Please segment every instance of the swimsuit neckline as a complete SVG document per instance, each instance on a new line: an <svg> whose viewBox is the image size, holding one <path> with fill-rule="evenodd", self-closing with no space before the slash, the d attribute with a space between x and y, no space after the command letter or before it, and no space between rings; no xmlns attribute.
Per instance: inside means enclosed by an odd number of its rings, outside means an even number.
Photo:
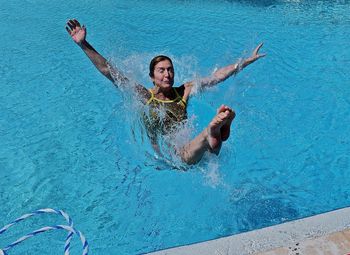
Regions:
<svg viewBox="0 0 350 255"><path fill-rule="evenodd" d="M173 88L174 91L176 95L176 98L171 100L165 100L157 99L154 94L152 90L150 88L149 90L151 94L151 96L149 100L147 101L147 105L148 104L153 100L163 103L171 103L175 102L182 101L184 102L183 98L179 95L175 88Z"/></svg>

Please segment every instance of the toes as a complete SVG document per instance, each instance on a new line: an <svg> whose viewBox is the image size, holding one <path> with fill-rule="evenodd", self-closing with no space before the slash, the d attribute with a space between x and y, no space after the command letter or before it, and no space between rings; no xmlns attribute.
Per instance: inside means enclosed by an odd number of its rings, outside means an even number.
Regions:
<svg viewBox="0 0 350 255"><path fill-rule="evenodd" d="M235 111L231 110L229 118L232 120L234 119L236 115Z"/></svg>
<svg viewBox="0 0 350 255"><path fill-rule="evenodd" d="M231 112L228 110L225 111L220 113L219 116L220 116L224 119L227 119L225 118L229 117Z"/></svg>
<svg viewBox="0 0 350 255"><path fill-rule="evenodd" d="M217 114L228 111L231 112L233 112L233 110L229 107L225 105L221 105L217 110Z"/></svg>
<svg viewBox="0 0 350 255"><path fill-rule="evenodd" d="M227 106L223 105L221 105L217 110L217 114L221 113L219 112L224 112L226 110Z"/></svg>
<svg viewBox="0 0 350 255"><path fill-rule="evenodd" d="M227 118L228 114L229 113L224 112L220 112L217 116L216 120L218 120L218 122L222 122L223 121Z"/></svg>

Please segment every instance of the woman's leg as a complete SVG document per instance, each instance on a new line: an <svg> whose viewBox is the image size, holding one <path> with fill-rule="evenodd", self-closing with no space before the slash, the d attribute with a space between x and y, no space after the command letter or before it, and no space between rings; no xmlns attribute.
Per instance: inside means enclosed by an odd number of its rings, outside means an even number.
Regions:
<svg viewBox="0 0 350 255"><path fill-rule="evenodd" d="M220 151L221 147L223 141L227 140L230 134L230 127L235 115L234 111L230 108L223 105L218 108L217 114L205 129L196 137L190 142L186 145L178 152L181 156L182 160L188 164L195 164L199 162L207 150L218 155Z"/></svg>

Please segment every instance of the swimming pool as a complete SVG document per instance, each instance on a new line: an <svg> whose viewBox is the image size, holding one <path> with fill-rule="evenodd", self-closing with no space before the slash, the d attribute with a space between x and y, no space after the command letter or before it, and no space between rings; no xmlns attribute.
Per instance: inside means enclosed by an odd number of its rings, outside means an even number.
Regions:
<svg viewBox="0 0 350 255"><path fill-rule="evenodd" d="M59 1L52 3L40 0L6 1L1 8L0 45L2 49L0 104L0 180L1 226L24 213L45 207L59 208L69 213L76 225L90 241L90 254L137 254L217 238L349 206L350 186L349 178L350 132L350 104L349 51L350 1L162 1ZM89 40L96 49L111 59L131 77L150 87L147 70L150 59L161 52L174 58L176 84L210 73L217 67L225 65L246 55L262 40L265 44L261 52L267 52L268 56L251 65L236 77L192 99L188 110L193 128L201 129L207 124L219 105L225 103L233 107L237 113L230 140L224 144L220 157L209 157L186 172L175 170L168 165L153 159L151 146L141 133L142 129L129 101L94 69L81 51L71 41L64 28L65 21L73 16L87 25ZM65 234L54 232L40 236L12 250L12 254L37 254L42 253L61 254ZM20 226L0 242L0 248L36 225L46 225L54 219L44 216Z"/></svg>

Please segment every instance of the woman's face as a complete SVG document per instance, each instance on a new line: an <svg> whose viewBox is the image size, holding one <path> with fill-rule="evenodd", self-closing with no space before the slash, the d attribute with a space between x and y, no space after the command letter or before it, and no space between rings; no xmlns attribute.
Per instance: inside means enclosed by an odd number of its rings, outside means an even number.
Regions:
<svg viewBox="0 0 350 255"><path fill-rule="evenodd" d="M157 86L161 88L170 88L173 86L174 82L174 71L173 66L170 61L166 60L163 60L156 64L154 70L154 74L153 72L154 77L152 77L152 81L154 82L155 86Z"/></svg>

